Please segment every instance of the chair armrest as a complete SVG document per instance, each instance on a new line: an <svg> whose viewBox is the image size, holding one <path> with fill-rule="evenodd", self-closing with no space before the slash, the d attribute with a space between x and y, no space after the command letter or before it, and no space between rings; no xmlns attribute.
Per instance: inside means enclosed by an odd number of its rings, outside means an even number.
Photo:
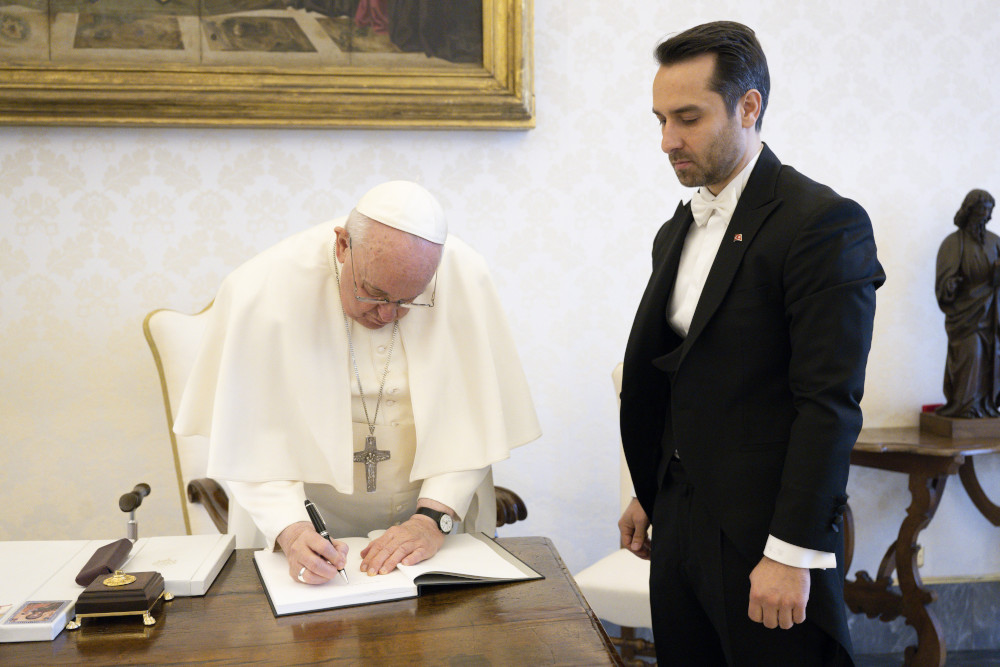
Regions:
<svg viewBox="0 0 1000 667"><path fill-rule="evenodd" d="M527 515L527 510L526 505L521 497L517 494L509 489L499 486L494 486L495 490L497 513L497 527L513 523L517 521L526 519Z"/></svg>
<svg viewBox="0 0 1000 667"><path fill-rule="evenodd" d="M227 494L220 484L211 478L198 478L190 481L187 486L187 495L190 502L203 504L214 524L221 534L228 533L228 515L229 503Z"/></svg>

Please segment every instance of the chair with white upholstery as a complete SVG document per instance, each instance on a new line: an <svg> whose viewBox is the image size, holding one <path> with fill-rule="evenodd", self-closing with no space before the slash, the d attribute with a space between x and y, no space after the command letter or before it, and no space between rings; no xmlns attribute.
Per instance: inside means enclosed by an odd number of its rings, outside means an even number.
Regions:
<svg viewBox="0 0 1000 667"><path fill-rule="evenodd" d="M223 484L206 476L207 470L208 440L203 436L177 436L172 429L182 393L194 364L208 320L210 304L199 313L192 315L166 309L154 310L145 317L143 328L159 374L185 525L188 534L235 533L237 548L257 548L265 546L265 540L246 511L231 502ZM497 527L527 519L527 508L520 496L506 487L495 486Z"/></svg>
<svg viewBox="0 0 1000 667"><path fill-rule="evenodd" d="M619 649L626 665L649 665L636 656L655 657L652 642L636 636L636 628L651 628L651 618L649 599L650 562L637 557L626 549L619 548L574 576L576 581L598 618L615 624L621 627L620 637L612 637L612 641ZM619 446L620 462L620 512L624 511L632 498L632 485L624 455ZM623 365L619 363L612 372L616 397L620 398Z"/></svg>
<svg viewBox="0 0 1000 667"><path fill-rule="evenodd" d="M155 310L146 316L143 326L159 375L185 526L187 534L235 533L237 548L251 548L265 546L263 537L246 515L243 520L230 521L229 495L220 483L206 476L207 467L208 439L203 436L178 436L173 431L173 426L182 393L194 363L208 319L210 304L198 314L190 315L166 309ZM234 509L234 515L244 514Z"/></svg>

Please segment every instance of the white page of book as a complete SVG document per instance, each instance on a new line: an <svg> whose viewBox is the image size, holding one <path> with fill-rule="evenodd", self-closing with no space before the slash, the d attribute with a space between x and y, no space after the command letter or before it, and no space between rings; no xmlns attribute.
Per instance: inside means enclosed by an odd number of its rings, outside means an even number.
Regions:
<svg viewBox="0 0 1000 667"><path fill-rule="evenodd" d="M536 572L484 535L459 534L448 536L440 549L433 557L414 566L401 566L386 575L369 576L360 571L361 552L371 542L371 537L337 538L349 546L345 570L351 582L346 584L340 576L319 586L297 582L290 573L287 558L282 552L255 551L254 558L276 615L280 615L418 596L418 584L465 583L536 579L542 576Z"/></svg>
<svg viewBox="0 0 1000 667"><path fill-rule="evenodd" d="M417 588L406 574L396 570L385 575L370 576L360 571L361 558L360 553L370 541L367 537L350 537L336 540L346 543L349 549L345 570L350 580L349 585L339 576L324 584L318 585L303 584L292 578L285 553L262 550L255 552L254 557L275 611L279 615L308 611L330 607L343 606L416 596Z"/></svg>
<svg viewBox="0 0 1000 667"><path fill-rule="evenodd" d="M439 551L431 558L415 565L398 567L414 580L425 574L441 574L461 576L473 579L493 580L524 579L526 573L495 550L501 548L486 538L479 538L472 534L463 533L448 537Z"/></svg>

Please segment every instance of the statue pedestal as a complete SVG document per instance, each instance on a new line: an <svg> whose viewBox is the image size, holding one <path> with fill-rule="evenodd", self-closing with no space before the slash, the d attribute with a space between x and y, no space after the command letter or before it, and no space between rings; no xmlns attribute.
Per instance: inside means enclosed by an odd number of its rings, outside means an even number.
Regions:
<svg viewBox="0 0 1000 667"><path fill-rule="evenodd" d="M931 412L921 412L920 417L920 430L949 438L1000 438L1000 418L953 418L941 416Z"/></svg>

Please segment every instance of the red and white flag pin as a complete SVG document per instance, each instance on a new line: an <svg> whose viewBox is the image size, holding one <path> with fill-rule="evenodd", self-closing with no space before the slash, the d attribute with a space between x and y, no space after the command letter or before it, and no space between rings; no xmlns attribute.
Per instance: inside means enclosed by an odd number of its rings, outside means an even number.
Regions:
<svg viewBox="0 0 1000 667"><path fill-rule="evenodd" d="M738 233L734 235L733 241L736 242L742 242L743 239L742 234Z"/></svg>

